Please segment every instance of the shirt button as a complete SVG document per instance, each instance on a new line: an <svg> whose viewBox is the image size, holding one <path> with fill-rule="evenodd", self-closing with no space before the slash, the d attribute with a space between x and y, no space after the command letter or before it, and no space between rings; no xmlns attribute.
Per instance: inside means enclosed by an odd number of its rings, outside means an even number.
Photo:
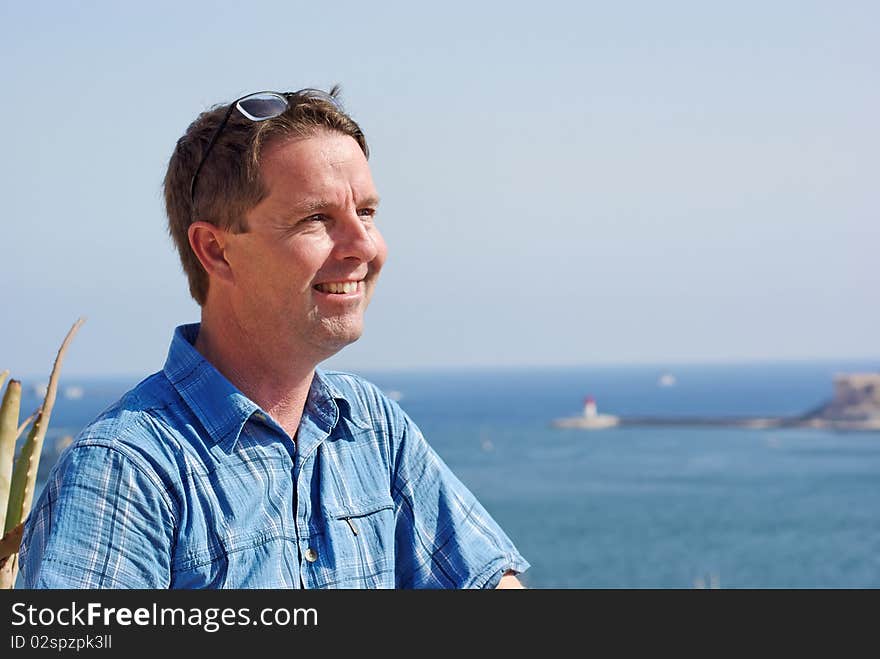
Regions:
<svg viewBox="0 0 880 659"><path fill-rule="evenodd" d="M318 557L317 552L312 548L307 548L304 554L305 559L309 562L312 563L316 561Z"/></svg>

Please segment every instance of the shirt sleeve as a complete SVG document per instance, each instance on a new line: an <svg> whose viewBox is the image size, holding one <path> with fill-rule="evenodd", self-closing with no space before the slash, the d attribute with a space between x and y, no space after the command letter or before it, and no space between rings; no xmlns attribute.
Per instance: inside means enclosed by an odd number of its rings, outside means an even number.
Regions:
<svg viewBox="0 0 880 659"><path fill-rule="evenodd" d="M454 474L427 442L418 427L393 401L394 415L398 421L396 436L397 443L392 478L392 496L395 502L395 544L396 584L398 588L495 588L506 570L523 573L529 566L509 538L471 492Z"/></svg>
<svg viewBox="0 0 880 659"><path fill-rule="evenodd" d="M167 588L170 582L170 558L174 529L173 517L167 497L156 476L115 447L106 445L73 446L60 458L26 524L20 552L19 588L112 589L137 588L146 589Z"/></svg>

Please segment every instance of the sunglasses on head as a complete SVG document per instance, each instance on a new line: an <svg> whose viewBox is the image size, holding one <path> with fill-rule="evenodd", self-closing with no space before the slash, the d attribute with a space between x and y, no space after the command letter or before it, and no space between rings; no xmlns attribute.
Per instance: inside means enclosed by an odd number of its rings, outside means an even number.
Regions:
<svg viewBox="0 0 880 659"><path fill-rule="evenodd" d="M237 109L243 116L254 122L259 122L277 117L284 113L289 107L289 98L299 95L299 92L291 92L281 93L269 91L264 91L246 95L231 103L224 116L211 138L194 173L191 183L190 195L192 208L195 209L195 199L198 177L211 151L228 122L233 110ZM336 104L336 100L331 95L323 95L328 100Z"/></svg>

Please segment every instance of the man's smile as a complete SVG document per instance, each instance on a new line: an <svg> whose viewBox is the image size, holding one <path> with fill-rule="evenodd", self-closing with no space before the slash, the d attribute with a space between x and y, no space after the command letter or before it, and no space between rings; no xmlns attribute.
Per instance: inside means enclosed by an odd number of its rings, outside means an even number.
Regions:
<svg viewBox="0 0 880 659"><path fill-rule="evenodd" d="M330 295L340 295L349 296L363 292L363 279L360 280L354 280L331 282L327 282L318 284L313 287L318 292Z"/></svg>

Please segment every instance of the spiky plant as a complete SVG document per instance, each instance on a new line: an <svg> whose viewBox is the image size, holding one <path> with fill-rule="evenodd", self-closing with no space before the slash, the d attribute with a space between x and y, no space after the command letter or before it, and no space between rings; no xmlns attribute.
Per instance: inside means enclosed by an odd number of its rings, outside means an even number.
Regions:
<svg viewBox="0 0 880 659"><path fill-rule="evenodd" d="M66 336L57 354L50 377L48 387L42 404L32 415L19 424L21 393L21 381L10 379L0 407L0 530L2 534L0 541L0 588L9 589L14 587L18 571L18 554L24 523L31 509L42 447L55 401L59 376L64 356L73 337L85 320L81 317L73 325ZM33 420L29 433L13 465L14 453L16 442ZM0 374L0 387L9 375L8 370Z"/></svg>

